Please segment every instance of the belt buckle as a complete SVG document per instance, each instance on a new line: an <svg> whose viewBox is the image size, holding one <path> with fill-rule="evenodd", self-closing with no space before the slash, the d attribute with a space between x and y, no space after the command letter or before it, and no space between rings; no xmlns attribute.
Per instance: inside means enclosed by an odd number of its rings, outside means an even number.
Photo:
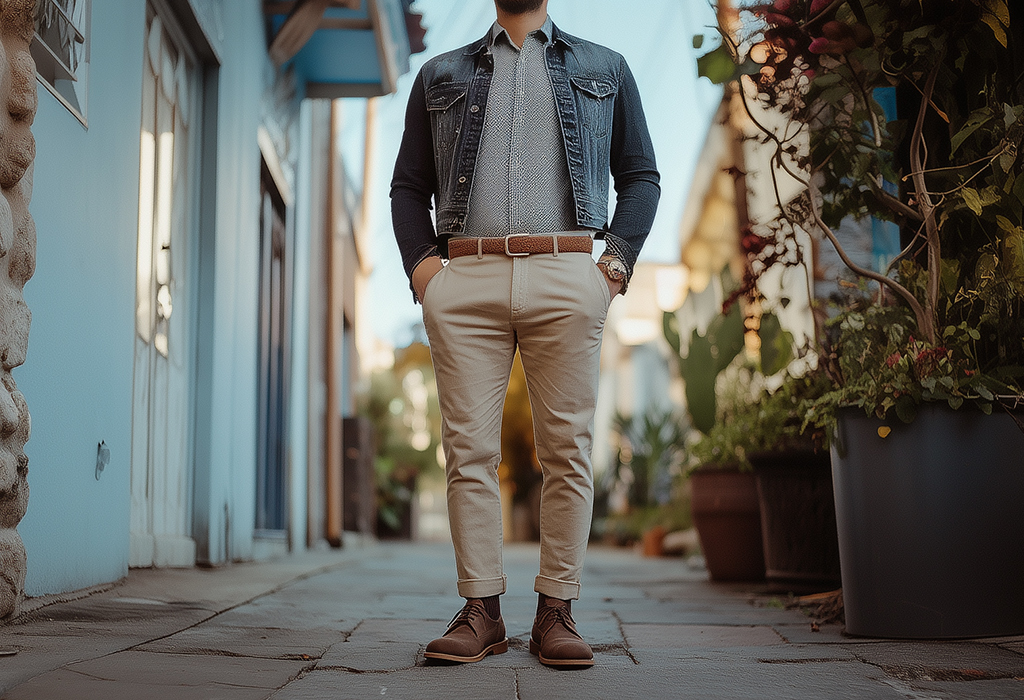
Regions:
<svg viewBox="0 0 1024 700"><path fill-rule="evenodd" d="M504 238L504 251L507 256L512 257L525 257L530 255L529 251L514 253L509 250L509 240L516 237L526 237L532 234L510 234Z"/></svg>

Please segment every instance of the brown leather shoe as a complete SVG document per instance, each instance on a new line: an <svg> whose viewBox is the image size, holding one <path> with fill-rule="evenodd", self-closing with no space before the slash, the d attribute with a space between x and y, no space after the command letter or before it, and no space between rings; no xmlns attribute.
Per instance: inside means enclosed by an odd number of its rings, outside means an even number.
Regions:
<svg viewBox="0 0 1024 700"><path fill-rule="evenodd" d="M466 663L479 661L489 654L498 654L506 652L508 648L505 626L500 614L496 621L489 618L485 611L483 602L478 599L469 599L461 611L452 619L445 634L427 645L424 656L429 659Z"/></svg>
<svg viewBox="0 0 1024 700"><path fill-rule="evenodd" d="M594 665L593 653L591 648L582 638L577 631L567 602L549 597L545 604L538 610L533 627L530 643L530 652L538 656L542 664L561 667L588 667Z"/></svg>

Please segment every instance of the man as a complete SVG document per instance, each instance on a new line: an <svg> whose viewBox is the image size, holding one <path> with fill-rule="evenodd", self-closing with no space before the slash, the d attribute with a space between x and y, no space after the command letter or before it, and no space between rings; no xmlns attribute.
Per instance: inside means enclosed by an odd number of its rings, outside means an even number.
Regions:
<svg viewBox="0 0 1024 700"><path fill-rule="evenodd" d="M576 631L570 601L579 597L581 571L591 523L593 495L591 453L602 328L612 298L625 290L639 251L650 230L661 190L654 155L635 82L621 55L560 31L547 16L547 0L495 0L497 21L482 40L430 60L415 78L391 191L395 233L415 298L422 304L440 402L450 525L455 549L459 594L468 600L443 636L427 645L426 658L468 663L508 650L498 597L505 592L498 474L502 408L515 351L520 351L531 399L537 451L542 470L540 570L534 585L540 597L529 649L547 666L582 667L593 665L593 652ZM608 225L609 172L613 177L617 194L614 217ZM606 250L596 265L591 256L594 235L605 238ZM430 215L432 198L436 204L436 225Z"/></svg>

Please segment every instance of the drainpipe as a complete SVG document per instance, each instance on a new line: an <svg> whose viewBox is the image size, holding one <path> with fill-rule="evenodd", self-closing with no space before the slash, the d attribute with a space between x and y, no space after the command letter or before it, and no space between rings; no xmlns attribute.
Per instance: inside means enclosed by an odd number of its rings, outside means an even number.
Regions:
<svg viewBox="0 0 1024 700"><path fill-rule="evenodd" d="M342 547L343 518L342 427L339 405L339 351L338 342L341 331L339 316L342 308L339 299L342 276L338 274L339 252L336 241L336 207L340 204L335 197L336 170L338 163L336 152L336 126L338 115L337 102L331 101L327 174L327 192L325 236L326 272L325 286L327 297L325 352L326 370L326 430L326 539L332 547Z"/></svg>

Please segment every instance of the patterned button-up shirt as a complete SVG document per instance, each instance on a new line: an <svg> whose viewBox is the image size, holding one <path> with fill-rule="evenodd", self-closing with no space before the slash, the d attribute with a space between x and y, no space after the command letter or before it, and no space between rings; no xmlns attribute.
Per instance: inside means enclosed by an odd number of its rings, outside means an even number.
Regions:
<svg viewBox="0 0 1024 700"><path fill-rule="evenodd" d="M494 70L488 98L475 177L470 197L465 234L474 237L540 234L576 229L571 182L557 109L544 53L552 38L552 22L549 16L541 28L529 34L520 48L515 45L504 28L495 22L491 30L491 49L494 61Z"/></svg>

